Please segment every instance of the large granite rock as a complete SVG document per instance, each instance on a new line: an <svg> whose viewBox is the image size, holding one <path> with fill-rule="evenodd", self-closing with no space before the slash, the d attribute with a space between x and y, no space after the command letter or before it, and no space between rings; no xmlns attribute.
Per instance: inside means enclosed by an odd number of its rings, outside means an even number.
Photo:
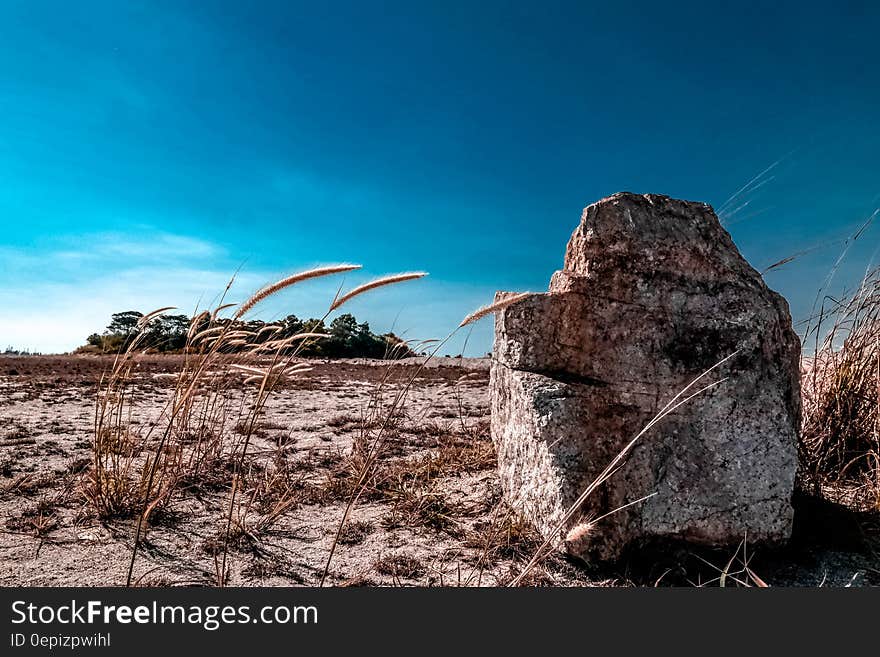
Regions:
<svg viewBox="0 0 880 657"><path fill-rule="evenodd" d="M727 375L730 379L689 401L659 423L638 442L620 470L591 496L555 539L561 544L568 533L568 550L584 558L616 559L626 547L653 539L678 539L709 545L783 541L790 536L800 414L799 381L799 345L785 300L766 286L761 276L744 260L709 205L660 196L621 193L587 207L568 244L563 271L554 273L548 294L533 294L497 313L491 383L492 436L496 444L502 488L509 503L548 537L581 492L674 395L712 365L739 350L736 356L706 377L705 384ZM598 522L590 531L580 531L585 521L651 493L656 495Z"/></svg>

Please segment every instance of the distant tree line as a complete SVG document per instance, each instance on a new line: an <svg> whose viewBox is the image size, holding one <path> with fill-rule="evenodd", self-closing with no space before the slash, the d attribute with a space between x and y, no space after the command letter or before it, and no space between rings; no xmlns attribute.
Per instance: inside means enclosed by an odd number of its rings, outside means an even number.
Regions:
<svg viewBox="0 0 880 657"><path fill-rule="evenodd" d="M240 330L252 332L246 344L223 350L246 350L258 344L285 339L304 332L325 333L328 337L306 341L298 353L305 357L342 358L399 358L416 354L401 344L402 340L392 333L378 335L371 332L368 322L358 322L352 314L343 314L332 320L328 326L320 319L301 320L293 314L275 322L251 321L214 320L214 325L230 325L230 330ZM87 338L87 344L78 349L78 353L117 353L126 349L138 333L143 314L135 310L112 314L110 323L103 333L94 333ZM192 319L183 314L158 316L145 327L146 335L142 342L146 348L165 353L181 352L185 347ZM203 324L194 329L195 334L208 327L210 319L204 318Z"/></svg>

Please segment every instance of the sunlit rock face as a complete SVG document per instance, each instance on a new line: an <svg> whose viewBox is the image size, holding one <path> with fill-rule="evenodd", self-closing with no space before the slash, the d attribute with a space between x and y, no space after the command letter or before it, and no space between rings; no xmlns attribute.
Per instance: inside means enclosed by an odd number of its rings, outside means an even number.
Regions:
<svg viewBox="0 0 880 657"><path fill-rule="evenodd" d="M648 541L668 539L711 545L784 541L790 536L800 414L799 365L800 347L786 303L743 258L709 205L660 196L619 193L587 207L569 242L563 270L554 273L548 293L531 295L497 313L491 381L492 436L497 448L501 481L507 501L546 536L563 543L579 557L607 560L618 558L625 549ZM686 401L640 438L619 470L557 531L563 516L589 484L666 404L703 372L734 354L681 397L722 379L726 380ZM580 531L583 523L654 492L652 497L601 520L589 531Z"/></svg>

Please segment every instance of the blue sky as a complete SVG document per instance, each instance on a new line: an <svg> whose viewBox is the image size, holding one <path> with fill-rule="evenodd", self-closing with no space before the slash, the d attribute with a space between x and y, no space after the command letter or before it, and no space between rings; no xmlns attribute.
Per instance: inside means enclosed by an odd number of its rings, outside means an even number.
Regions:
<svg viewBox="0 0 880 657"><path fill-rule="evenodd" d="M0 10L0 344L53 352L71 349L104 325L113 311L175 305L187 310L210 301L241 266L234 296L240 299L268 280L318 263L358 262L365 270L344 280L346 287L387 272L428 270L430 277L358 299L349 309L380 331L393 327L411 338L441 337L497 290L544 290L585 205L617 191L652 192L709 202L717 208L768 166L753 188L728 205L727 226L744 254L758 269L801 250L819 247L766 279L789 299L795 319L806 315L821 282L840 253L840 241L880 205L877 51L878 3L736 3L723 10L706 3L370 3L112 2L50 3L5 1ZM321 315L340 280L295 288L266 304L259 317ZM834 282L835 290L855 282L876 255L878 229L870 229L853 245ZM469 338L468 353L485 353L491 346L491 320L484 320ZM461 351L463 336L448 352Z"/></svg>

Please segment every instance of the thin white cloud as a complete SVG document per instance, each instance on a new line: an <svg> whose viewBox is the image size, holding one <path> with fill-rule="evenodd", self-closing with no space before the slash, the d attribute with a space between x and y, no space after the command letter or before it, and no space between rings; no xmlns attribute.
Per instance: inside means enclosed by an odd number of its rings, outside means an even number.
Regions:
<svg viewBox="0 0 880 657"><path fill-rule="evenodd" d="M27 286L0 287L0 302L7 310L0 318L0 345L51 353L69 351L84 343L86 336L106 326L112 313L134 309L144 312L170 305L178 306L181 313L190 314L198 307L208 306L225 287L231 276L231 271L190 268L135 267L116 271L76 282L46 282L32 281ZM238 278L238 286L248 290L260 284L254 275L243 275Z"/></svg>
<svg viewBox="0 0 880 657"><path fill-rule="evenodd" d="M299 263L283 271L235 271L234 261L217 244L195 238L164 233L141 238L105 233L77 238L80 249L67 242L57 244L57 250L25 250L0 247L0 297L0 350L8 346L46 353L68 352L83 344L90 333L103 331L113 313L131 309L145 312L171 305L186 314L215 305L233 274L236 280L226 300L239 303L264 284L316 263ZM429 278L376 291L352 301L335 314L351 312L377 332L394 331L409 339L443 338L467 313L491 300L494 290L477 286L449 284ZM271 297L255 309L250 317L269 321L292 313L302 318L323 316L339 288L347 290L383 272L362 270L345 276L334 276L305 283ZM491 340L491 319L476 328L467 345L467 354L483 354ZM443 353L456 354L463 350L467 333L463 333L450 342Z"/></svg>
<svg viewBox="0 0 880 657"><path fill-rule="evenodd" d="M145 233L141 238L134 238L130 235L112 232L90 233L79 237L67 248L52 253L56 257L76 259L90 259L124 257L151 260L165 260L177 258L204 258L217 257L224 254L224 250L214 243L193 237L166 233Z"/></svg>
<svg viewBox="0 0 880 657"><path fill-rule="evenodd" d="M200 301L206 304L225 287L234 270L221 268L216 261L223 261L224 250L211 242L183 235L145 231L138 237L116 233L97 233L55 238L49 246L22 248L0 247L0 303L6 310L0 317L0 349L9 346L45 352L68 351L83 343L86 336L107 326L110 313L136 308L145 312L168 305L179 305L182 312L190 313ZM255 286L257 282L253 276L242 275L239 284Z"/></svg>

